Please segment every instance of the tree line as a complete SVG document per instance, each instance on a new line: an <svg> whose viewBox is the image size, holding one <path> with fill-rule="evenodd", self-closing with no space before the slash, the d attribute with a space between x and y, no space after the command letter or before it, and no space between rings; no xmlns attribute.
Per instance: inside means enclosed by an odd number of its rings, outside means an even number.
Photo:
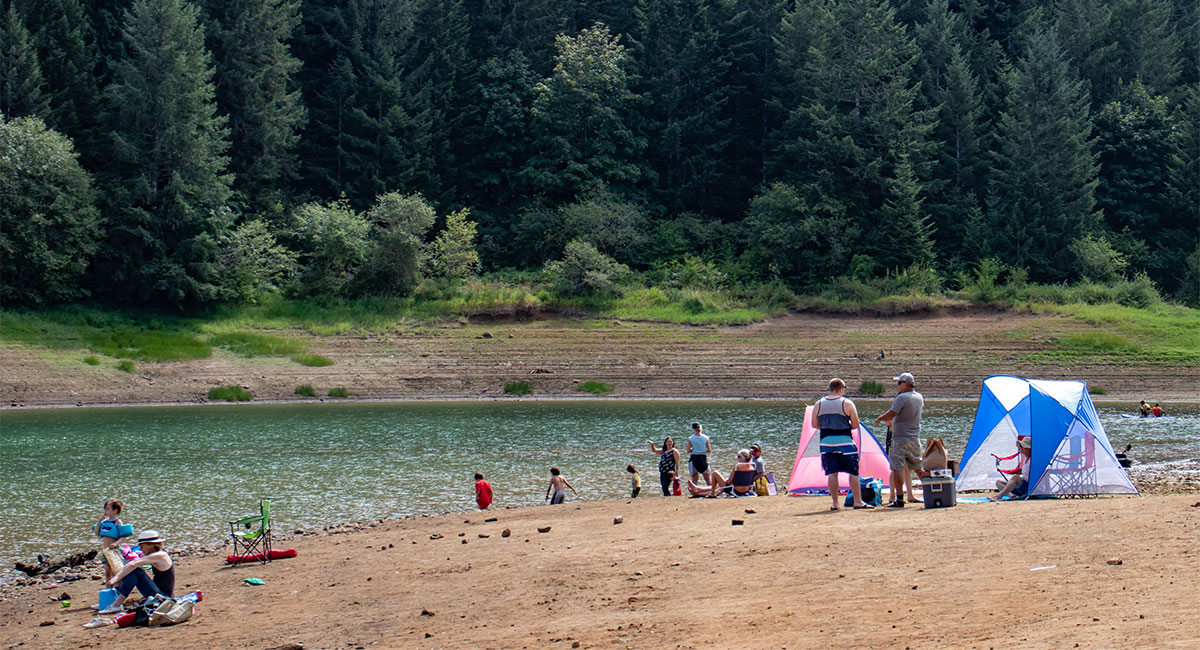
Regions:
<svg viewBox="0 0 1200 650"><path fill-rule="evenodd" d="M404 294L424 275L594 264L647 269L684 259L709 265L741 284L773 282L808 292L835 278L922 272L953 279L985 262L1037 282L1107 281L1144 274L1164 291L1195 303L1200 297L1200 4L1190 0L180 0L3 0L0 35L0 296L6 304L35 306L81 299L185 307L254 298L264 292L341 296Z"/></svg>

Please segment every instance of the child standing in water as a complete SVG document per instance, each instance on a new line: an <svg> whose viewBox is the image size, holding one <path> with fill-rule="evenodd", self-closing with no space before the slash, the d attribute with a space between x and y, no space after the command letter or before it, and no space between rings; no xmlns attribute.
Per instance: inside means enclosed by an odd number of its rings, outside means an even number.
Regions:
<svg viewBox="0 0 1200 650"><path fill-rule="evenodd" d="M573 493L578 497L578 494L574 487L562 476L558 467L552 467L550 471L551 475L551 480L546 493L546 499L550 499L550 505L562 504L565 499L565 488L570 488Z"/></svg>
<svg viewBox="0 0 1200 650"><path fill-rule="evenodd" d="M627 467L627 471L632 474L631 485L631 498L637 498L641 488L641 481L640 474L636 468L630 463Z"/></svg>
<svg viewBox="0 0 1200 650"><path fill-rule="evenodd" d="M489 482L485 480L483 474L477 472L475 475L475 486L477 505L482 510L487 510L492 502L492 497L493 493L492 488Z"/></svg>

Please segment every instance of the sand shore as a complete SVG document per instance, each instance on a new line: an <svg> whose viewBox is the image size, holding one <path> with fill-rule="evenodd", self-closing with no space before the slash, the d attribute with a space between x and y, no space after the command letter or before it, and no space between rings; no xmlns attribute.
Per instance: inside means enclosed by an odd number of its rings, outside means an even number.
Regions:
<svg viewBox="0 0 1200 650"><path fill-rule="evenodd" d="M6 648L132 647L145 648L273 648L299 642L306 648L983 648L1200 648L1200 608L1193 606L1200 579L1200 503L1196 494L1159 494L1151 496L977 504L968 502L951 509L829 512L827 497L682 500L655 497L445 515L347 526L297 535L276 545L298 549L297 559L227 568L219 551L178 560L178 589L206 592L195 619L175 628L84 629L99 582L84 580L51 588L10 586L0 607L0 634ZM74 596L66 610L48 598L65 591ZM262 587L242 586L243 577L262 577Z"/></svg>
<svg viewBox="0 0 1200 650"><path fill-rule="evenodd" d="M330 367L304 367L285 358L242 358L217 349L211 358L176 362L138 362L136 373L121 372L107 359L97 367L84 364L85 351L48 350L9 343L0 344L0 408L129 404L202 403L211 387L235 384L253 392L256 401L304 401L294 393L296 386L311 385L319 396L341 387L361 399L503 399L506 382L528 381L535 399L591 397L578 391L580 382L599 381L612 386L611 398L717 398L810 399L823 391L831 375L846 378L853 397L865 397L858 387L867 380L889 385L898 371L913 371L923 393L930 398L977 399L983 378L997 373L1041 378L1085 380L1110 400L1195 400L1200 366L1141 363L1095 355L1068 362L1045 354L1055 350L1054 337L1097 328L1075 320L1013 312L916 315L890 318L790 314L748 326L716 327L561 318L523 323L447 323L386 332L318 336L297 329L265 332L299 340L309 350L334 360Z"/></svg>

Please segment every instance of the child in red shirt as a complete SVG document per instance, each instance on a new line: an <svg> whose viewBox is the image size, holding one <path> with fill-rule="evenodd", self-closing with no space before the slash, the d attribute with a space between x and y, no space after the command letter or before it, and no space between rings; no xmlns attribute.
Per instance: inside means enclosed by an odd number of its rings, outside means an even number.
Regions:
<svg viewBox="0 0 1200 650"><path fill-rule="evenodd" d="M492 502L493 491L491 485L485 480L482 473L475 473L475 483L476 499L478 507L482 510L487 510Z"/></svg>

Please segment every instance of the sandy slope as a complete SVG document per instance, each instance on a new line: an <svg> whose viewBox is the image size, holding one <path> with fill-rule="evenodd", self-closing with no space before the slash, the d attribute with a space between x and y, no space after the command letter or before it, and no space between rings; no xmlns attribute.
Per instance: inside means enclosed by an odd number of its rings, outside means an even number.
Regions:
<svg viewBox="0 0 1200 650"><path fill-rule="evenodd" d="M231 384L246 386L259 399L296 399L294 387L309 383L322 395L340 386L364 398L501 398L506 381L528 380L536 397L579 397L577 383L595 380L613 385L612 397L728 397L791 398L820 394L831 375L846 377L853 395L864 379L890 385L890 377L905 369L916 374L922 391L931 398L976 398L984 377L1005 372L1033 377L1083 379L1107 392L1105 399L1195 399L1200 366L1129 365L1128 360L1095 358L1083 364L1037 360L1036 353L1053 348L1049 336L1090 328L1077 321L1007 312L896 318L846 317L793 314L745 327L704 327L559 318L525 323L449 324L359 335L316 337L301 331L279 331L274 334L302 338L309 350L335 359L335 365L312 369L280 358L243 359L218 350L210 359L165 363L139 363L135 374L116 371L110 359L97 368L83 364L84 352L57 353L11 344L0 345L0 406L183 402L203 401L210 387Z"/></svg>
<svg viewBox="0 0 1200 650"><path fill-rule="evenodd" d="M84 630L96 582L73 583L74 607L64 611L46 598L59 590L30 589L0 605L0 647L270 648L296 641L308 648L564 648L812 648L1200 648L1200 611L1194 595L1200 580L1200 509L1196 494L963 505L951 509L829 513L827 499L818 497L699 500L648 498L410 519L297 537L284 544L299 549L300 558L229 569L211 554L179 561L179 583L207 593L196 620L174 628ZM248 575L264 578L264 587L240 586Z"/></svg>

